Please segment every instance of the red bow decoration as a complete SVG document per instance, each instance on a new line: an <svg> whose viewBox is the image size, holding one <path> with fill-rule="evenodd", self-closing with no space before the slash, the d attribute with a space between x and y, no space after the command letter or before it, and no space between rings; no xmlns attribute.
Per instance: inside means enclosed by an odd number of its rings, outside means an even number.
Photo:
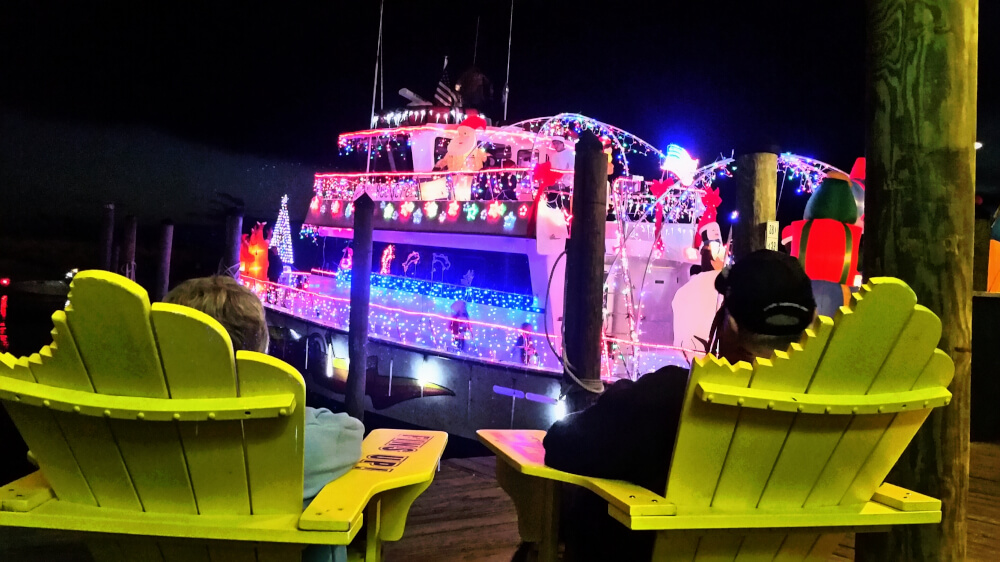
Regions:
<svg viewBox="0 0 1000 562"><path fill-rule="evenodd" d="M650 190L653 196L657 198L655 209L655 235L654 239L656 248L662 251L661 229L663 220L663 201L659 198L666 193L668 189L677 182L671 176L664 180L656 180L651 182L650 186Z"/></svg>
<svg viewBox="0 0 1000 562"><path fill-rule="evenodd" d="M701 198L702 202L705 206L705 210L697 225L694 241L694 248L701 248L701 242L700 231L707 225L717 221L717 208L722 202L718 189L707 188Z"/></svg>
<svg viewBox="0 0 1000 562"><path fill-rule="evenodd" d="M533 172L533 180L538 182L540 189L553 185L561 178L563 174L552 170L552 166L551 162L544 162L536 166Z"/></svg>
<svg viewBox="0 0 1000 562"><path fill-rule="evenodd" d="M535 166L533 173L532 179L539 184L533 203L531 218L529 220L529 231L534 232L535 227L536 215L539 203L546 192L546 188L554 184L561 178L563 174L552 170L552 166L551 162L545 162Z"/></svg>

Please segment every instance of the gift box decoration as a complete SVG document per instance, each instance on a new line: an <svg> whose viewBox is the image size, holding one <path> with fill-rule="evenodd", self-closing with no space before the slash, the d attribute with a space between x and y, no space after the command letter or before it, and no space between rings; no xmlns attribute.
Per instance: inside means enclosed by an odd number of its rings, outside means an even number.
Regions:
<svg viewBox="0 0 1000 562"><path fill-rule="evenodd" d="M799 258L809 279L829 281L842 284L853 284L855 278L858 274L858 255L862 228L832 219L812 219L796 221L784 229L782 238L790 243L791 256Z"/></svg>

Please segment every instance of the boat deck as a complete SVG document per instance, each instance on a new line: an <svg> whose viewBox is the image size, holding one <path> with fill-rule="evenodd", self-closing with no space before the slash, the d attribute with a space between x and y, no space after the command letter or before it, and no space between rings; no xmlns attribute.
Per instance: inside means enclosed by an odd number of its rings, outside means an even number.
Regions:
<svg viewBox="0 0 1000 562"><path fill-rule="evenodd" d="M514 505L496 483L494 456L445 460L432 486L415 501L410 513L404 538L399 542L386 544L385 559L390 562L400 560L411 562L470 561L508 562L519 544ZM968 561L992 560L1000 546L1000 444L973 443L971 448L968 517ZM0 559L27 561L60 560L65 562L90 561L89 555L78 546L73 537L0 528ZM854 560L853 536L836 550L831 560Z"/></svg>

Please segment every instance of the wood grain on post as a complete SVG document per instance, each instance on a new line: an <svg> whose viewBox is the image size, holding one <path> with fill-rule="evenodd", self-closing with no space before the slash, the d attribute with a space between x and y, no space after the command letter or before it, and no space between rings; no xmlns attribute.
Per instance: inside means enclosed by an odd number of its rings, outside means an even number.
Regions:
<svg viewBox="0 0 1000 562"><path fill-rule="evenodd" d="M169 289L170 271L172 247L172 239L174 227L173 223L168 220L164 220L161 225L157 275L153 293L153 297L154 301L159 302L163 300Z"/></svg>
<svg viewBox="0 0 1000 562"><path fill-rule="evenodd" d="M102 213L100 248L100 269L108 271L113 271L112 259L114 236L114 223L115 207L114 203L106 203L103 208Z"/></svg>
<svg viewBox="0 0 1000 562"><path fill-rule="evenodd" d="M238 211L234 211L227 215L226 221L225 252L223 258L223 269L225 274L233 277L239 280L240 274L240 261L242 238L242 232L243 214Z"/></svg>
<svg viewBox="0 0 1000 562"><path fill-rule="evenodd" d="M348 347L349 363L345 394L345 408L348 415L364 421L367 366L367 348L369 328L370 281L372 267L372 251L375 203L366 192L354 201L354 222L352 247L353 251L351 277Z"/></svg>
<svg viewBox="0 0 1000 562"><path fill-rule="evenodd" d="M777 166L777 154L761 152L741 155L736 160L737 193L736 200L738 215L736 232L733 238L733 254L736 261L751 252L766 248L766 230L767 222L776 220Z"/></svg>
<svg viewBox="0 0 1000 562"><path fill-rule="evenodd" d="M575 376L596 389L600 389L605 238L607 211L608 162L600 141L591 131L585 131L576 146L574 186L572 208L571 235L566 245L565 294L564 307L565 351L568 362L575 368ZM569 394L571 411L582 410L596 394L574 387L574 391Z"/></svg>
<svg viewBox="0 0 1000 562"><path fill-rule="evenodd" d="M135 269L136 265L135 261L137 236L137 218L133 215L129 215L125 219L123 248L122 249L122 274L132 280L135 281Z"/></svg>
<svg viewBox="0 0 1000 562"><path fill-rule="evenodd" d="M948 407L935 409L886 481L942 499L943 519L941 525L904 525L884 534L858 535L857 560L966 560L969 435L970 372L976 119L977 115L978 0L938 0L934 2L912 2L901 0L868 0L868 133L864 272L866 277L889 276L901 278L913 288L920 303L941 317L943 331L939 347L953 358L956 371L950 389L954 396Z"/></svg>

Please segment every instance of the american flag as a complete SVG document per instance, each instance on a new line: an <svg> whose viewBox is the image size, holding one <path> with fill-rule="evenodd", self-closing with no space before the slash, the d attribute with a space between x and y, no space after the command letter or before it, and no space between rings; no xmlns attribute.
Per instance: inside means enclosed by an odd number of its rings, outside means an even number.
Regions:
<svg viewBox="0 0 1000 562"><path fill-rule="evenodd" d="M438 83L434 98L437 103L444 106L455 106L460 104L460 97L449 85L449 80L447 70L447 57L445 57L442 75Z"/></svg>

